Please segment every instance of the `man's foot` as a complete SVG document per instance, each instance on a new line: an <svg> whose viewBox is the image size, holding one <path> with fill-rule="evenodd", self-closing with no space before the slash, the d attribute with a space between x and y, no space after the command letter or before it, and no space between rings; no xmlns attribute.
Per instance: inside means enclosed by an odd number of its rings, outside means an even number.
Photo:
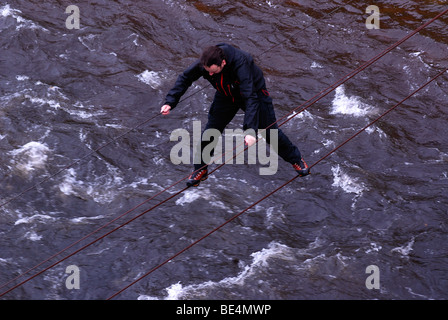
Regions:
<svg viewBox="0 0 448 320"><path fill-rule="evenodd" d="M299 176L305 176L309 174L310 174L310 170L308 166L304 160L303 161L303 157L299 163L293 164L293 168L295 169Z"/></svg>
<svg viewBox="0 0 448 320"><path fill-rule="evenodd" d="M187 184L188 187L195 187L199 186L200 182L206 180L208 177L208 171L206 167L205 169L199 170L195 170L190 176L186 184Z"/></svg>

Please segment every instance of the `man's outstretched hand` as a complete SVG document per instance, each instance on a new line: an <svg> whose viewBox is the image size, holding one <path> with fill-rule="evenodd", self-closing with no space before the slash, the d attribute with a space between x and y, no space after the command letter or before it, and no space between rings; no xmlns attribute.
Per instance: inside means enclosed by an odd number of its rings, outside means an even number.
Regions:
<svg viewBox="0 0 448 320"><path fill-rule="evenodd" d="M251 146L256 142L256 138L254 136L250 135L246 135L245 138L245 144L250 147Z"/></svg>
<svg viewBox="0 0 448 320"><path fill-rule="evenodd" d="M168 115L170 112L171 108L172 107L168 105L164 105L161 107L161 111L162 115Z"/></svg>

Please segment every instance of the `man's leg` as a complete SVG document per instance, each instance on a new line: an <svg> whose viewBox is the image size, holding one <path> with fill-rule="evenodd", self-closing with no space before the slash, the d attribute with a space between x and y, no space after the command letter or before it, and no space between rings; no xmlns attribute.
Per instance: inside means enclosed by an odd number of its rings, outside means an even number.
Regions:
<svg viewBox="0 0 448 320"><path fill-rule="evenodd" d="M222 94L218 93L215 96L208 114L208 121L202 133L209 129L213 129L217 130L222 134L225 128L230 122L234 117L239 109L238 105L231 104ZM195 156L195 163L194 167L196 171L197 170L207 165L202 157L204 148L212 144L212 147L208 147L211 151L210 154L213 155L214 149L218 141L202 141L201 137L201 145L199 149L198 147L198 152ZM198 159L200 159L200 164L198 160Z"/></svg>
<svg viewBox="0 0 448 320"><path fill-rule="evenodd" d="M301 153L297 147L290 140L278 126L276 122L276 118L272 102L272 100L266 90L259 94L260 100L260 109L259 130L267 128L266 132L263 135L268 143L273 147L280 157L291 164L300 175L307 175L309 172L308 168L305 162L303 161ZM270 130L277 130L278 134L278 141L271 141L271 137Z"/></svg>
<svg viewBox="0 0 448 320"><path fill-rule="evenodd" d="M209 129L215 129L222 133L226 127L234 117L239 109L237 105L233 104L220 93L216 93L208 114L208 121L202 133ZM206 164L202 156L204 148L212 144L210 155L214 154L214 149L218 141L203 141L201 136L200 148L197 148L197 152L194 156L194 170L187 183L187 185L198 186L200 181L206 180L208 162Z"/></svg>

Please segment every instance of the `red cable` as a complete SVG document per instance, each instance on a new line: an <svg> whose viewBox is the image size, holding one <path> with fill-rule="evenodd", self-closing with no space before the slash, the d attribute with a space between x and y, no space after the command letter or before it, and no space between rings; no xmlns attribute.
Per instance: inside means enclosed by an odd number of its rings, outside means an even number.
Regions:
<svg viewBox="0 0 448 320"><path fill-rule="evenodd" d="M448 68L447 68L440 72L434 77L419 88L395 105L382 114L377 118L368 124L360 130L355 134L338 146L321 158L312 165L311 164L310 169L325 159L340 148L353 139L362 132L389 113L408 99L421 90L448 70Z"/></svg>
<svg viewBox="0 0 448 320"><path fill-rule="evenodd" d="M215 232L223 227L241 215L245 212L276 192L294 180L299 176L297 175L290 180L279 187L248 207L225 222L202 237L180 251L149 271L127 286L114 294L106 300L110 300L134 284L150 274L178 256L192 247Z"/></svg>
<svg viewBox="0 0 448 320"><path fill-rule="evenodd" d="M279 127L312 105L360 72L362 71L399 45L404 42L440 17L448 11L447 9L428 22L418 28L410 34L367 62L363 65L342 78L333 85L323 91L290 112L291 113L325 92L325 94L297 113L286 120L279 125ZM68 256L60 260L31 277L25 280L8 290L0 294L2 296L47 270L63 261L87 247L134 220L150 211L186 190L188 187L178 192L140 214L116 228L90 243L77 250ZM134 210L187 178L186 177L161 191L154 196L146 200L140 204L101 227L84 237L42 262L20 275L1 286L0 289L11 282L33 270L63 252L72 247L76 244L109 225L113 222ZM134 128L114 139L97 149L98 150L104 147L135 128ZM57 174L91 154L91 153L76 161L72 164L62 169L52 176ZM137 127L147 122L160 115L160 113L138 125ZM208 174L211 174L227 163L223 163ZM265 130L287 116L286 115L263 130ZM310 167L311 168L323 159L321 159ZM286 184L296 179L298 177L295 177ZM50 177L41 182L42 183L52 177L51 175ZM240 153L245 151L248 148L244 148ZM19 195L21 195L29 190L26 190ZM330 87L331 91L326 92ZM326 156L327 158L331 153ZM237 156L236 154L232 159Z"/></svg>
<svg viewBox="0 0 448 320"><path fill-rule="evenodd" d="M125 290L141 280L164 265L212 234L243 214L256 205L281 189L299 177L298 175L297 175L257 201L228 220L208 233L192 243L166 260L149 271L137 279L132 282L128 285L115 293L106 300L112 299ZM310 168L316 165L343 146L369 127L400 105L405 101L421 90L444 73L448 70L448 68L438 73L438 74L433 78L405 98L394 106L389 109L380 116L359 131L341 144L332 150L330 152L310 166Z"/></svg>
<svg viewBox="0 0 448 320"><path fill-rule="evenodd" d="M446 10L440 13L435 17L421 26L399 41L394 44L384 51L373 58L369 60L359 67L344 77L339 80L328 88L322 91L301 105L302 106L297 107L290 112L291 113L298 109L305 104L311 101L314 101L309 105L302 109L296 114L292 116L283 122L278 126L280 126L287 122L303 111L333 91L339 86L347 81L377 61L385 55L410 38L435 21L443 15L448 12L448 8ZM277 120L277 122L284 118L288 117L288 114ZM324 94L323 93L330 88L332 89ZM321 97L317 98L320 94L323 94ZM318 98L315 100L313 99Z"/></svg>
<svg viewBox="0 0 448 320"><path fill-rule="evenodd" d="M47 177L19 193L5 201L0 203L0 207L1 207L22 196L22 195L35 188L54 177L62 172L67 169L71 167L95 153L132 131L155 118L161 114L157 114L150 118L147 119L130 129L119 135L115 138L111 140L97 148L88 153L81 158L65 166L53 174Z"/></svg>
<svg viewBox="0 0 448 320"><path fill-rule="evenodd" d="M4 287L21 277L22 277L38 267L54 258L60 254L66 251L82 241L88 238L94 234L105 228L114 222L135 210L144 204L148 202L164 192L171 188L185 179L185 177L166 188L160 191L151 197L147 199L141 203L130 209L124 213L113 219L104 225L91 232L82 238L74 242L68 246L31 268L0 286L0 289ZM1 297L6 292L0 294ZM62 260L58 262L59 264Z"/></svg>
<svg viewBox="0 0 448 320"><path fill-rule="evenodd" d="M74 161L63 167L56 172L24 190L14 196L11 197L0 204L0 208L16 199L20 197L26 193L34 189L40 185L53 178L62 172L73 166L79 162L80 162L88 157L104 148L114 142L145 124L150 122L157 117L161 115L161 113L157 113L151 117L139 123L128 130L112 139L88 153L79 159ZM206 88L206 86L202 88L183 98L180 102L188 99L192 96L202 91Z"/></svg>
<svg viewBox="0 0 448 320"><path fill-rule="evenodd" d="M18 287L22 285L39 275L60 263L79 252L85 249L91 245L102 239L133 221L143 215L159 206L178 195L189 188L185 186L185 188L179 191L147 210L143 212L112 230L108 232L91 242L78 249L65 257L57 261L51 265L40 271L32 276L12 287L6 291L0 294L0 297L8 293Z"/></svg>

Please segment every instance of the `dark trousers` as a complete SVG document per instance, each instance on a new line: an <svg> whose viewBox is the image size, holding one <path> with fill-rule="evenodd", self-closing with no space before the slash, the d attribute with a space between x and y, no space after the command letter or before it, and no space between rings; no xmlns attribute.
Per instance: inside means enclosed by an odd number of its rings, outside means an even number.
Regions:
<svg viewBox="0 0 448 320"><path fill-rule="evenodd" d="M258 114L259 130L263 137L265 137L267 143L270 144L271 137L270 130L274 129L278 130L278 150L275 150L282 159L292 164L297 163L301 160L301 154L299 150L278 127L277 123L273 124L276 120L272 100L266 90L258 92L258 97L260 101L260 106ZM204 130L211 129L218 129L222 134L225 128L234 117L240 108L244 110L245 107L243 101L233 101L224 95L218 92L217 91L208 114L208 121ZM208 144L212 143L216 144L218 141L201 141L201 155L204 149ZM201 156L201 164L197 163L194 166L196 171L206 165L203 161ZM269 127L266 131L261 129Z"/></svg>

